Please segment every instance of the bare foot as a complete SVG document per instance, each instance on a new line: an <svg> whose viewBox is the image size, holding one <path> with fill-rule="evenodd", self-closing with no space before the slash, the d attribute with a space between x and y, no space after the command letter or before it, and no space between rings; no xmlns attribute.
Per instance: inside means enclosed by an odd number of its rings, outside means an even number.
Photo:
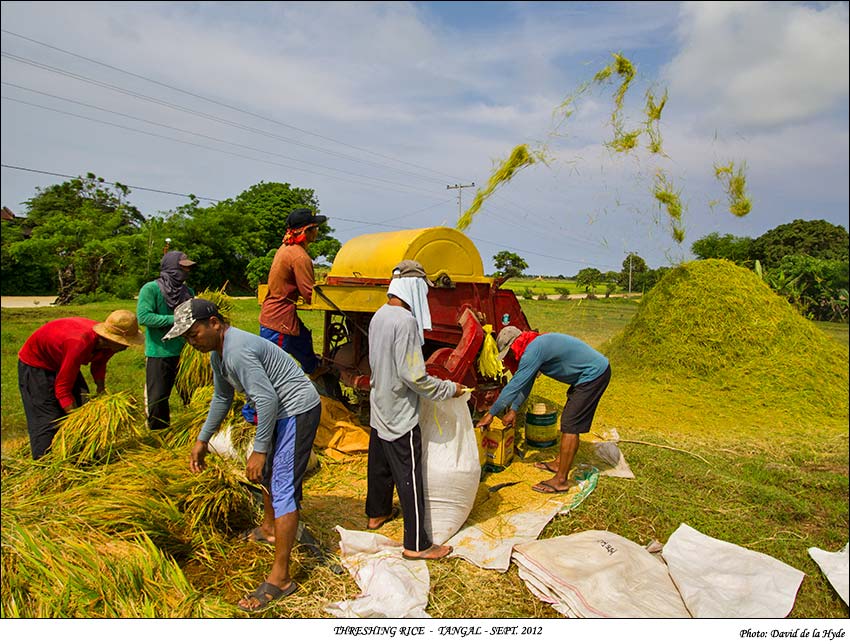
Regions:
<svg viewBox="0 0 850 644"><path fill-rule="evenodd" d="M390 514L388 515L377 517L370 517L368 520L366 530L374 530L378 529L387 523L397 518L400 514L400 508L394 506Z"/></svg>
<svg viewBox="0 0 850 644"><path fill-rule="evenodd" d="M403 550L403 558L411 560L435 560L443 558L450 554L454 550L451 546L431 544L430 548L420 551Z"/></svg>

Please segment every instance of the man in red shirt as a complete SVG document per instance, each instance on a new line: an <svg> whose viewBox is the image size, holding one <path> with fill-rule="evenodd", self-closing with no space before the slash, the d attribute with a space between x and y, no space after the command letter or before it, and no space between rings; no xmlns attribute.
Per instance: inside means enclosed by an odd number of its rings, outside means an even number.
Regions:
<svg viewBox="0 0 850 644"><path fill-rule="evenodd" d="M81 371L82 364L90 364L90 370L99 395L105 392L106 364L113 355L131 345L144 343L144 335L140 332L135 314L124 309L112 312L103 323L84 318L61 318L44 324L27 339L19 353L18 373L19 385L26 417L32 455L36 459L41 458L49 448L58 429L58 420L85 402L84 397L89 390Z"/></svg>
<svg viewBox="0 0 850 644"><path fill-rule="evenodd" d="M307 303L311 302L314 283L313 263L306 249L318 237L320 225L328 220L326 216L314 214L309 208L297 208L292 211L287 220L287 230L282 244L275 255L268 277L268 292L262 305L259 319L261 336L273 342L293 356L301 365L306 374L314 374L319 364L314 351L311 331L297 318L296 303L299 296Z"/></svg>

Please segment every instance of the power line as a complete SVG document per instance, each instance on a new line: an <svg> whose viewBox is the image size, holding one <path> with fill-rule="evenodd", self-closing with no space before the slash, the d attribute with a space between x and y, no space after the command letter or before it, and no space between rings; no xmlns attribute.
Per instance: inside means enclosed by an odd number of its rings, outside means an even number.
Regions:
<svg viewBox="0 0 850 644"><path fill-rule="evenodd" d="M179 193L165 190L142 187L122 183L120 185L125 186L133 189L190 198L194 197L198 199L217 203L223 200L188 194ZM5 164L0 164L0 167L11 169L72 179L80 178L79 175L72 175L64 174ZM117 182L102 181L102 183L115 186L119 185Z"/></svg>
<svg viewBox="0 0 850 644"><path fill-rule="evenodd" d="M295 170L342 181L347 181L374 188L384 188L381 186L377 186L359 181L327 174L315 170L297 167L238 153L179 139L172 137L102 120L32 103L18 99L2 96L3 100L11 101L93 122L112 126L121 129L171 141L236 157L260 162L288 169ZM433 195L415 187L410 187L414 191L418 190L422 194Z"/></svg>
<svg viewBox="0 0 850 644"><path fill-rule="evenodd" d="M250 146L192 131L145 119L121 112L82 102L4 81L1 84L67 102L84 107L135 120L140 122L199 137L213 141L275 156L280 158L358 177L418 190L418 187L378 177L374 177L298 159L267 150ZM7 99L46 109L51 108L6 97Z"/></svg>
<svg viewBox="0 0 850 644"><path fill-rule="evenodd" d="M306 134L322 139L398 163L421 169L443 177L451 177L451 175L422 166L404 161L390 156L363 148L329 137L260 115L199 94L194 93L106 63L24 36L4 29L1 32L66 54L146 81L211 103L217 105Z"/></svg>
<svg viewBox="0 0 850 644"><path fill-rule="evenodd" d="M122 94L140 100L216 122L249 132L272 138L301 147L358 163L362 163L391 170L391 171L429 181L434 181L434 178L392 167L382 163L362 159L279 135L273 132L249 126L243 124L144 94L109 83L16 55L5 51L0 53L3 57L59 75L74 79Z"/></svg>

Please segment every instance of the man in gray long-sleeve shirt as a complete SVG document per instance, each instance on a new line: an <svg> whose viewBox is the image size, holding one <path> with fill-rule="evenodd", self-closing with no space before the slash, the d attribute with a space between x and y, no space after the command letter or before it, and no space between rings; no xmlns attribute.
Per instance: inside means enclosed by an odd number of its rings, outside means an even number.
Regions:
<svg viewBox="0 0 850 644"><path fill-rule="evenodd" d="M369 338L371 430L368 462L366 512L368 518L367 529L377 529L398 514L392 509L393 486L398 490L404 521L404 557L408 559L440 559L453 551L450 546L433 544L424 524L424 494L421 466L421 435L418 418L420 396L435 400L444 400L461 395L463 389L460 384L435 378L427 374L421 347L424 340L423 329L430 327L427 297L428 284L424 270L418 262L406 259L395 269L388 291L388 302L375 313L369 325Z"/></svg>
<svg viewBox="0 0 850 644"><path fill-rule="evenodd" d="M210 352L214 383L214 393L209 412L191 453L190 468L194 473L204 470L209 441L230 411L235 391L244 392L257 413L257 429L252 453L247 462L246 475L249 480L264 484L264 522L252 531L253 540L273 543L275 548L274 564L266 580L252 593L240 601L238 606L249 613L263 609L272 601L290 595L298 589L289 572L290 555L297 533L303 479L321 415L321 401L316 389L293 358L285 351L260 337L230 326L223 318L214 303L195 297L178 306L174 314L174 325L164 339L184 335L191 346L202 352Z"/></svg>

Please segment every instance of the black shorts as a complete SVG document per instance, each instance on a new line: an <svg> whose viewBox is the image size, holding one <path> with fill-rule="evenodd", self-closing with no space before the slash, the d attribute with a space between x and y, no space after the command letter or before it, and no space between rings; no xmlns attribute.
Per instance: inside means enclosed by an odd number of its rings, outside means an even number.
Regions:
<svg viewBox="0 0 850 644"><path fill-rule="evenodd" d="M567 400L561 418L561 433L578 434L585 433L590 430L599 401L607 388L611 377L610 364L603 373L594 380L577 385L570 386L567 393Z"/></svg>

